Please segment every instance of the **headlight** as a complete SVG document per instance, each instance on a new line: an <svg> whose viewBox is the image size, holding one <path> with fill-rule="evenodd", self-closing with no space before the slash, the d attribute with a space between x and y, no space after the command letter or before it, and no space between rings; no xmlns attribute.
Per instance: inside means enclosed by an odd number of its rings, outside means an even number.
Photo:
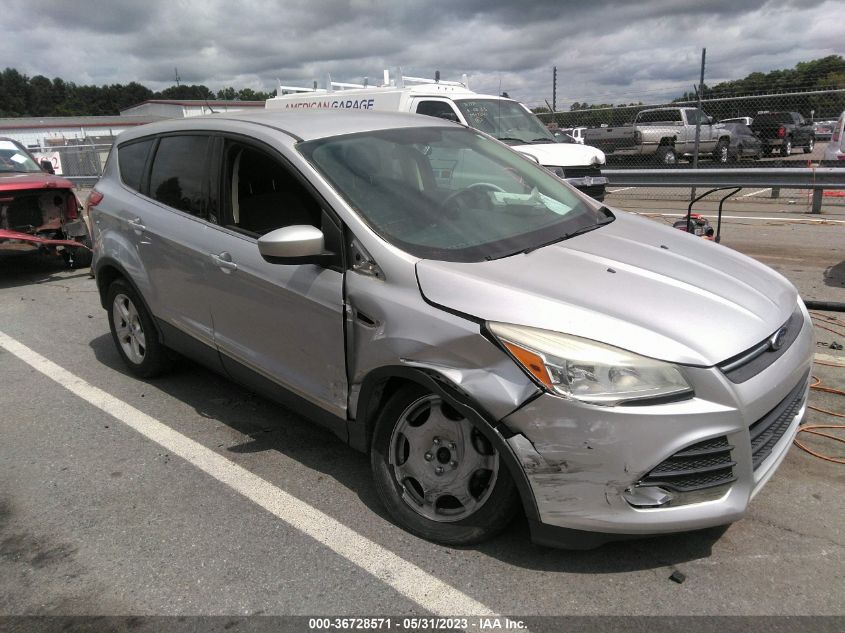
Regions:
<svg viewBox="0 0 845 633"><path fill-rule="evenodd" d="M563 167L557 166L544 165L544 168L560 178L565 178L565 173Z"/></svg>
<svg viewBox="0 0 845 633"><path fill-rule="evenodd" d="M617 348L589 340L560 333L528 327L490 322L486 325L521 366L549 391L565 397L597 405L611 406L624 402L692 394L692 389L677 366L648 358Z"/></svg>

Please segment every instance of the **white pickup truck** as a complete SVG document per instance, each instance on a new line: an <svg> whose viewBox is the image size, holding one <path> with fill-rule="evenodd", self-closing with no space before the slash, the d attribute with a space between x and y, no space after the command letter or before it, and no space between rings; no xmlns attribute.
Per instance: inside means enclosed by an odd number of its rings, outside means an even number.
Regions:
<svg viewBox="0 0 845 633"><path fill-rule="evenodd" d="M721 128L714 120L701 110L689 107L668 107L642 110L636 116L632 126L594 128L584 131L584 143L603 150L609 156L637 156L652 157L663 165L674 165L680 157L691 157L694 153L696 125L700 119L699 155L712 155L716 162L727 163L730 133L727 129Z"/></svg>

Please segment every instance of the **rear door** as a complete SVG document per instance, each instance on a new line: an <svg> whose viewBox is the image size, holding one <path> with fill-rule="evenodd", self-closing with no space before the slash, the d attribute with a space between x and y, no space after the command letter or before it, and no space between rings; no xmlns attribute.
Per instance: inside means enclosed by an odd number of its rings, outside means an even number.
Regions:
<svg viewBox="0 0 845 633"><path fill-rule="evenodd" d="M209 221L216 222L218 202L210 189L208 165L213 138L208 134L192 133L163 136L157 140L152 148L152 162L138 187L145 198L139 198L124 213L128 234L133 236L139 258L149 280L147 300L153 313L158 319L194 341L203 344L200 348L213 362L216 358L208 299L208 279L211 271L206 254L212 248L215 232Z"/></svg>
<svg viewBox="0 0 845 633"><path fill-rule="evenodd" d="M242 137L225 137L218 167L223 205L214 249L207 251L215 341L227 372L237 379L284 400L286 391L273 391L278 386L345 420L347 403L347 386L344 338L344 308L341 228L339 223L276 148ZM331 266L269 264L259 254L257 243L259 237L276 228L304 223L320 227L326 236L326 248L338 254Z"/></svg>

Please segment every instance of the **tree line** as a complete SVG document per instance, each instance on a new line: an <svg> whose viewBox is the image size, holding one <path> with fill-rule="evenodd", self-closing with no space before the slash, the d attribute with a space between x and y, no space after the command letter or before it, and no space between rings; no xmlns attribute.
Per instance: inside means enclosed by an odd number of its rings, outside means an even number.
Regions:
<svg viewBox="0 0 845 633"><path fill-rule="evenodd" d="M169 87L161 91L153 91L139 83L103 85L80 85L58 78L50 79L41 75L29 77L12 68L6 68L0 75L0 117L75 116L103 116L118 115L121 110L150 99L201 100L215 101L222 100L262 101L275 95L275 91L268 93L246 88L239 90L229 86L216 92L203 85L178 85Z"/></svg>
<svg viewBox="0 0 845 633"><path fill-rule="evenodd" d="M807 118L821 119L836 118L845 108L845 93L808 94L817 91L828 91L836 89L845 89L845 58L837 54L822 58L798 63L793 69L774 70L768 73L754 72L741 79L724 82L711 86L704 85L702 96L705 112L717 119L744 116L754 116L757 112L765 110L798 111ZM569 112L559 112L554 115L555 121L562 127L588 126L595 127L604 124L616 126L630 123L638 111L651 106L642 103L592 104L585 102L573 102ZM697 91L693 89L670 101L667 105L674 103L687 105L698 100ZM540 117L550 121L552 114ZM549 112L545 107L538 110ZM781 96L790 92L790 96Z"/></svg>

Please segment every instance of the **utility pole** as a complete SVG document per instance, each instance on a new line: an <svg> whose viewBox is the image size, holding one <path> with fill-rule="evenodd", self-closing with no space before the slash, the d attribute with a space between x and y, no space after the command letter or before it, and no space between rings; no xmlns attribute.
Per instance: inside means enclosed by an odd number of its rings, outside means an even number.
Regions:
<svg viewBox="0 0 845 633"><path fill-rule="evenodd" d="M178 88L180 85L180 79L181 79L178 73L178 68L174 66L174 71L175 81Z"/></svg>
<svg viewBox="0 0 845 633"><path fill-rule="evenodd" d="M705 64L706 48L702 48L700 79L699 86L697 92L697 103L698 113L695 131L694 151L693 160L693 167L695 170L698 166L700 135L702 109L702 97L704 86L704 78Z"/></svg>
<svg viewBox="0 0 845 633"><path fill-rule="evenodd" d="M555 65L553 68L553 83L552 106L552 113L556 112L556 94L557 74L557 70Z"/></svg>
<svg viewBox="0 0 845 633"><path fill-rule="evenodd" d="M704 85L704 76L705 68L706 48L702 48L700 80L697 92L697 111L694 146L693 163L693 169L698 169L700 134L702 111L702 100ZM696 197L696 189L694 186L691 190L691 202ZM689 226L685 229L689 232Z"/></svg>

